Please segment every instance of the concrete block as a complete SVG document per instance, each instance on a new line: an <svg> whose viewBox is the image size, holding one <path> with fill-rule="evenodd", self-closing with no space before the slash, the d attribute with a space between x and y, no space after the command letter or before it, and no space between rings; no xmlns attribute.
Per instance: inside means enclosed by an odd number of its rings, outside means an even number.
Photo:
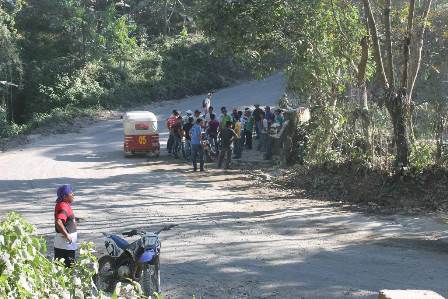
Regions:
<svg viewBox="0 0 448 299"><path fill-rule="evenodd" d="M444 297L433 291L427 290L381 290L379 293L378 299L444 299Z"/></svg>

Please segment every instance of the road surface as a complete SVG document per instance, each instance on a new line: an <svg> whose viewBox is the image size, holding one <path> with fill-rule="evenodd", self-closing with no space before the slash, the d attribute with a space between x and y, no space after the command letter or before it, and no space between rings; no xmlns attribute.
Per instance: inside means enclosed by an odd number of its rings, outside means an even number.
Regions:
<svg viewBox="0 0 448 299"><path fill-rule="evenodd" d="M178 226L162 235L162 286L165 298L190 298L193 294L207 298L375 298L379 289L430 289L448 297L448 244L444 242L448 226L438 217L371 216L343 210L330 202L302 199L280 192L253 185L249 176L238 171L224 172L209 166L207 173L192 173L190 166L163 155L157 159L136 158L124 159L122 151L123 132L121 121L116 119L98 122L76 133L35 137L33 142L25 147L0 154L0 216L9 211L21 212L50 242L53 231L53 210L56 186L66 183L73 184L76 196L74 206L75 214L86 219L78 225L81 240L94 241L100 250L102 245L101 232L120 232L134 228L159 228L163 225L172 223ZM218 91L211 103L218 109L224 105L230 108L247 104L271 104L282 95L284 84L282 77L278 74L263 81L248 82ZM174 107L183 110L200 108L203 95L180 100L148 105L162 121ZM166 131L162 122L161 129L163 138L166 143Z"/></svg>

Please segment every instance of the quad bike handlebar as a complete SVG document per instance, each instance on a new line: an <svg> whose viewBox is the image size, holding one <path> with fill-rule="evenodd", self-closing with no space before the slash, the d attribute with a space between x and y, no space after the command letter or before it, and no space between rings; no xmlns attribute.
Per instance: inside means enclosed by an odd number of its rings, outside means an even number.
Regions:
<svg viewBox="0 0 448 299"><path fill-rule="evenodd" d="M123 232L122 235L129 237L139 235L144 235L148 232L147 231L137 230L138 229L134 229L130 231ZM155 232L153 233L157 235L159 234L163 231L165 231L169 230L174 227L178 225L176 224L169 224L171 225L166 225L162 228Z"/></svg>

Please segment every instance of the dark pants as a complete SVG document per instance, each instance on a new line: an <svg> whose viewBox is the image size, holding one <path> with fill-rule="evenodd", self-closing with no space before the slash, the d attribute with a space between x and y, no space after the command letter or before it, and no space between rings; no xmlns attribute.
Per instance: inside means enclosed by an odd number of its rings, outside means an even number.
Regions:
<svg viewBox="0 0 448 299"><path fill-rule="evenodd" d="M267 135L266 140L266 150L265 159L267 160L271 160L272 158L272 148L273 146L274 138L269 135Z"/></svg>
<svg viewBox="0 0 448 299"><path fill-rule="evenodd" d="M174 133L170 131L169 136L167 143L167 149L169 153L171 153L173 144L174 142Z"/></svg>
<svg viewBox="0 0 448 299"><path fill-rule="evenodd" d="M54 248L54 259L63 259L64 261L64 263L67 268L72 267L75 261L75 250L68 250L64 249Z"/></svg>
<svg viewBox="0 0 448 299"><path fill-rule="evenodd" d="M252 132L250 131L244 131L245 139L246 148L248 149L252 149Z"/></svg>
<svg viewBox="0 0 448 299"><path fill-rule="evenodd" d="M242 145L243 147L242 141L243 143L242 138L236 138L234 142L234 154L236 159L237 159L241 158L242 154Z"/></svg>
<svg viewBox="0 0 448 299"><path fill-rule="evenodd" d="M177 158L179 157L179 153L181 150L181 137L177 134L173 134L172 136L171 151L169 150L170 152L174 154L175 158Z"/></svg>
<svg viewBox="0 0 448 299"><path fill-rule="evenodd" d="M194 170L197 170L197 157L199 154L200 170L204 170L204 151L201 144L192 144L192 162Z"/></svg>
<svg viewBox="0 0 448 299"><path fill-rule="evenodd" d="M260 136L261 130L261 120L257 120L259 121L255 121L255 126L256 138L257 140Z"/></svg>
<svg viewBox="0 0 448 299"><path fill-rule="evenodd" d="M225 148L223 147L220 152L219 155L218 163L218 167L219 169L222 165L224 158L225 156L226 158L225 169L229 168L231 161L231 157L232 151L230 147L229 148Z"/></svg>
<svg viewBox="0 0 448 299"><path fill-rule="evenodd" d="M268 136L268 134L263 132L261 134L260 132L260 137L258 147L257 145L257 150L264 152L266 149L266 144Z"/></svg>

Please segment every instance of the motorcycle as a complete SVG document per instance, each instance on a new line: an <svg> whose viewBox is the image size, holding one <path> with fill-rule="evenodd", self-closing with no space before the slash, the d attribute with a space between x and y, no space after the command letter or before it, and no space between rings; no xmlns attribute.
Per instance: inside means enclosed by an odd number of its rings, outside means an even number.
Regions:
<svg viewBox="0 0 448 299"><path fill-rule="evenodd" d="M191 141L186 139L185 136L182 139L181 147L182 151L182 153L184 160L189 161L191 161Z"/></svg>
<svg viewBox="0 0 448 299"><path fill-rule="evenodd" d="M207 163L209 163L217 160L219 155L219 152L217 146L213 141L212 138L208 138L208 137L204 132L202 135L201 142L204 152L204 158Z"/></svg>
<svg viewBox="0 0 448 299"><path fill-rule="evenodd" d="M159 238L160 232L171 229L174 225L162 227L158 232L151 232L132 230L121 234L126 237L139 236L138 239L130 243L117 235L111 234L103 234L105 237L105 246L107 253L98 260L98 273L95 278L95 283L98 289L107 292L113 292L117 283L132 280L140 283L145 296L151 296L154 292L161 293L160 282L160 256L161 242Z"/></svg>

